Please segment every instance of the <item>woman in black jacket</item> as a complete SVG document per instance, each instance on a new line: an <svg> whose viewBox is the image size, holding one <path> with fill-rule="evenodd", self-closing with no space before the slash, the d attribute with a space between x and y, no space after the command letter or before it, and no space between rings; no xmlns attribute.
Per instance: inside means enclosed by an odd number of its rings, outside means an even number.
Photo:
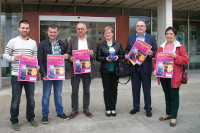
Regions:
<svg viewBox="0 0 200 133"><path fill-rule="evenodd" d="M113 31L112 27L108 26L104 28L103 34L106 40L99 44L97 51L97 61L101 62L100 73L101 73L102 81L104 92L104 99L106 111L106 116L110 117L111 116L116 116L116 113L115 108L116 110L117 93L118 81L117 83L118 78L115 74L115 68L118 62L118 60L124 58L124 53L122 47L122 45L118 42L113 40ZM115 55L114 59L110 59L109 54L109 50L113 49L114 47Z"/></svg>

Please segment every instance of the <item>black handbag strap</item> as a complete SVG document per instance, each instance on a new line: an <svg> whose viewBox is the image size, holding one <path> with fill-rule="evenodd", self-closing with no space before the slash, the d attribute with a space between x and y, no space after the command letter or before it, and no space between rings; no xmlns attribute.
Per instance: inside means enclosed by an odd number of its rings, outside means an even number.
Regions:
<svg viewBox="0 0 200 133"><path fill-rule="evenodd" d="M124 85L126 85L131 79L131 75L128 80L126 81L128 82L122 83L120 82L118 78L117 82Z"/></svg>
<svg viewBox="0 0 200 133"><path fill-rule="evenodd" d="M186 66L182 65L182 72L185 72L185 67ZM179 52L179 56L180 54L181 56L180 47L178 47Z"/></svg>

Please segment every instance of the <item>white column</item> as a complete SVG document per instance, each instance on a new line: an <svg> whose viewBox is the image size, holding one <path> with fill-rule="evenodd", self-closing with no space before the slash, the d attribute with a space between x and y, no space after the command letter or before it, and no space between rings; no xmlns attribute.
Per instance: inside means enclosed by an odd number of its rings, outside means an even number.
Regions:
<svg viewBox="0 0 200 133"><path fill-rule="evenodd" d="M0 51L0 90L2 87L2 78L1 65L1 56L2 56ZM1 38L2 40L1 35L1 31L0 34L0 50L1 48ZM0 2L0 14L1 12L1 0ZM1 21L1 14L0 16L0 23ZM0 32L1 30L1 23L0 25Z"/></svg>
<svg viewBox="0 0 200 133"><path fill-rule="evenodd" d="M166 40L165 36L165 32L166 28L173 25L173 21L172 20L173 16L172 15L172 0L158 0L157 11L157 26L158 36L158 40L157 42L158 46Z"/></svg>

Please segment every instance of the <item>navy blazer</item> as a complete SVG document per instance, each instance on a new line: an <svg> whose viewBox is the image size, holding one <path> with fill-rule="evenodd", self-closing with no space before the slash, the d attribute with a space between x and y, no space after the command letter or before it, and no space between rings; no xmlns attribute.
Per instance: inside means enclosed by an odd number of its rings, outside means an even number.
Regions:
<svg viewBox="0 0 200 133"><path fill-rule="evenodd" d="M153 59L155 55L157 50L157 46L155 38L151 35L146 33L145 38L145 42L152 46L151 51L152 49L152 53L153 52L151 56L148 55L142 65L145 73L150 74L151 74L151 73L153 69L152 62L152 57ZM132 47L136 41L136 34L132 34L134 35L131 35L128 37L127 46L125 50L125 54L128 54ZM135 64L133 67L133 70L135 70Z"/></svg>

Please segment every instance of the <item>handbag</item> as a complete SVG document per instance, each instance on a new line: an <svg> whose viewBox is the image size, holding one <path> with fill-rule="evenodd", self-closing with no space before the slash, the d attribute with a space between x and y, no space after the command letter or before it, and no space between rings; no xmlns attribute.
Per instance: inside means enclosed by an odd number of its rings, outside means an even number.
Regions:
<svg viewBox="0 0 200 133"><path fill-rule="evenodd" d="M185 72L185 68L186 67L182 66L182 73L183 71L181 82L183 84L187 84L188 80L188 74L189 73Z"/></svg>
<svg viewBox="0 0 200 133"><path fill-rule="evenodd" d="M128 81L125 83L123 83L119 82L119 78L118 81L118 83L123 84L127 84L130 80L133 72L133 68L132 64L124 59L123 59L121 60L120 60L116 67L115 73L118 78L124 77L129 77Z"/></svg>
<svg viewBox="0 0 200 133"><path fill-rule="evenodd" d="M182 76L181 83L183 84L187 84L188 80L188 74L189 73L185 72L185 66L183 65L181 66L182 72ZM178 47L179 53L179 55L181 55L180 51L180 47Z"/></svg>

